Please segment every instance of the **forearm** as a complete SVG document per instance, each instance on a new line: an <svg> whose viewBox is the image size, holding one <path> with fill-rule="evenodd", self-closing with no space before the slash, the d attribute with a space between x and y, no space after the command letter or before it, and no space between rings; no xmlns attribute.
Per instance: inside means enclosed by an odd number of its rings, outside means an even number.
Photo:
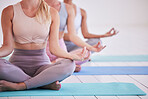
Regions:
<svg viewBox="0 0 148 99"><path fill-rule="evenodd" d="M70 40L71 41L78 46L84 48L82 47L87 47L85 48L90 49L92 46L88 44L75 34L76 35L71 35L69 36Z"/></svg>
<svg viewBox="0 0 148 99"><path fill-rule="evenodd" d="M54 55L61 58L65 58L72 59L71 54L70 54L64 50L59 46L53 46L55 47L50 47L50 52Z"/></svg>
<svg viewBox="0 0 148 99"><path fill-rule="evenodd" d="M99 38L110 37L117 34L119 31L117 31L113 28L108 32L106 33L101 35L91 34L85 31L82 31L82 33L84 37L85 38L89 39L90 38Z"/></svg>
<svg viewBox="0 0 148 99"><path fill-rule="evenodd" d="M93 34L87 33L89 34L84 35L83 34L84 38L88 39L93 38L102 38L107 37L103 34L104 35L99 35Z"/></svg>
<svg viewBox="0 0 148 99"><path fill-rule="evenodd" d="M3 45L0 49L0 58L3 57L5 57L9 55L10 53L11 55L11 53L13 50L14 49L6 45Z"/></svg>
<svg viewBox="0 0 148 99"><path fill-rule="evenodd" d="M68 34L70 33L64 33L64 40L66 41L70 41L69 36Z"/></svg>

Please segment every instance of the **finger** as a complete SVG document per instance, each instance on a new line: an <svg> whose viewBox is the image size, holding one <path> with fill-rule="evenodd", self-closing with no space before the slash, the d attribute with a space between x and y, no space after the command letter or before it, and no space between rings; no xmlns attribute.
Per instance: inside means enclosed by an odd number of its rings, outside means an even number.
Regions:
<svg viewBox="0 0 148 99"><path fill-rule="evenodd" d="M86 47L85 46L82 50L81 54L82 54L86 51Z"/></svg>
<svg viewBox="0 0 148 99"><path fill-rule="evenodd" d="M103 46L102 50L106 47L106 46L107 45Z"/></svg>
<svg viewBox="0 0 148 99"><path fill-rule="evenodd" d="M115 35L119 33L119 31L115 30L114 34L112 35Z"/></svg>
<svg viewBox="0 0 148 99"><path fill-rule="evenodd" d="M106 46L102 46L98 49L98 53L99 52L105 48L107 46L105 45Z"/></svg>
<svg viewBox="0 0 148 99"><path fill-rule="evenodd" d="M110 32L114 30L114 29L113 27L112 29L111 28L109 32L112 33Z"/></svg>
<svg viewBox="0 0 148 99"><path fill-rule="evenodd" d="M114 29L112 33L112 34L116 34L117 31Z"/></svg>
<svg viewBox="0 0 148 99"><path fill-rule="evenodd" d="M97 52L98 47L97 49L97 47L94 47L90 49L92 50L90 51Z"/></svg>
<svg viewBox="0 0 148 99"><path fill-rule="evenodd" d="M113 31L112 35L115 35L117 31L115 29L114 32Z"/></svg>
<svg viewBox="0 0 148 99"><path fill-rule="evenodd" d="M114 29L113 33L111 34L114 35L117 33L117 32L118 31Z"/></svg>
<svg viewBox="0 0 148 99"><path fill-rule="evenodd" d="M88 51L87 53L87 57L83 58L86 60L89 59L90 55L91 55L91 51Z"/></svg>
<svg viewBox="0 0 148 99"><path fill-rule="evenodd" d="M120 32L118 31L115 33L118 34Z"/></svg>
<svg viewBox="0 0 148 99"><path fill-rule="evenodd" d="M96 47L99 48L101 46L101 42L99 41Z"/></svg>
<svg viewBox="0 0 148 99"><path fill-rule="evenodd" d="M82 56L83 58L83 59L87 56L88 52L88 50L85 50L85 51Z"/></svg>
<svg viewBox="0 0 148 99"><path fill-rule="evenodd" d="M81 53L81 58L84 59L84 58L87 53L86 47L84 47Z"/></svg>
<svg viewBox="0 0 148 99"><path fill-rule="evenodd" d="M73 60L77 61L81 61L82 59L80 55L75 54L72 56L74 56Z"/></svg>
<svg viewBox="0 0 148 99"><path fill-rule="evenodd" d="M115 33L115 30L113 30L108 33L109 34L111 35Z"/></svg>

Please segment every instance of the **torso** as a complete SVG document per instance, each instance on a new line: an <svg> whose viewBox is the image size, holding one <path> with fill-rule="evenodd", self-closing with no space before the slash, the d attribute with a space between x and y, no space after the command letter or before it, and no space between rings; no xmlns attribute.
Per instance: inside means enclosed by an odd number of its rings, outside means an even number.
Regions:
<svg viewBox="0 0 148 99"><path fill-rule="evenodd" d="M76 33L78 33L78 31L81 26L82 17L81 14L81 9L74 4L73 3L73 7L75 11L75 22L74 20L75 24Z"/></svg>
<svg viewBox="0 0 148 99"><path fill-rule="evenodd" d="M75 25L76 33L78 33L78 31L81 26L82 17L81 14L81 9L74 4L72 4L72 5L74 9L75 15L75 19L74 23ZM68 32L67 27L67 25L65 29L64 40L69 41L70 41Z"/></svg>
<svg viewBox="0 0 148 99"><path fill-rule="evenodd" d="M60 22L59 33L59 39L63 38L64 34L64 31L67 24L68 15L68 11L66 10L68 10L66 6L67 6L65 3L61 2L59 13L60 18Z"/></svg>
<svg viewBox="0 0 148 99"><path fill-rule="evenodd" d="M32 50L36 50L45 48L46 44L46 39L45 42L41 41L41 43L37 43L40 42L40 39L35 42L33 42L25 43L26 41L24 38L24 44L22 39L21 41L22 43L16 42L20 40L16 40L14 43L15 47L14 45L14 48L19 49ZM12 22L14 22L15 22L15 24L13 23L13 28L16 30L14 31L13 29L13 35L15 36L15 31L19 31L21 31L19 29L17 30L15 28L21 26L21 24L20 23L16 21L14 17L17 17L15 15L15 11L14 14ZM25 15L26 15L25 19L23 20L28 20L28 18L31 22L32 20L32 18L36 15L31 15L27 14L26 9L25 11L22 7L22 10L24 14ZM36 31L40 31L36 29L38 28L35 28L31 27L31 26L31 23L27 24L23 23L25 25L22 31L26 31L26 29L28 32L30 29L29 29L27 30L27 27L28 26L30 26L30 27L28 27L29 28L31 28L32 31L33 30L35 29ZM30 39L28 40L33 39L35 40L39 38L39 36L42 36L40 35L42 34L36 35L36 33L34 34L35 36L33 36L32 32L31 34L33 37L32 39L31 37L26 39ZM42 37L44 35L48 37L49 33L48 31L48 34L43 34ZM17 36L21 36L18 34L17 32ZM28 34L23 34L24 36ZM39 26L40 28L40 25L36 25ZM46 28L45 31L47 31ZM15 37L13 38L17 39ZM22 20L21 22L23 22ZM48 28L50 28L49 26Z"/></svg>
<svg viewBox="0 0 148 99"><path fill-rule="evenodd" d="M15 45L14 48L19 49L31 50L35 50L44 49L46 45L46 43L38 44L34 43L24 44L20 44L16 42L13 44Z"/></svg>
<svg viewBox="0 0 148 99"><path fill-rule="evenodd" d="M59 1L54 5L53 5L49 3L48 2L47 0L46 3L50 6L54 8L59 12L60 20L62 20L62 21L67 21L67 18L66 18L63 20L61 19L63 18L61 17L67 17L67 14L66 16L67 12L63 13L62 13L61 9L62 10L65 9L66 5L65 3ZM60 28L62 27L60 26L62 26L63 29L64 24L66 27L66 23L63 23L60 21L59 34L59 39L63 38L64 34L64 30ZM62 9L61 8L62 6ZM66 9L67 11L67 8Z"/></svg>

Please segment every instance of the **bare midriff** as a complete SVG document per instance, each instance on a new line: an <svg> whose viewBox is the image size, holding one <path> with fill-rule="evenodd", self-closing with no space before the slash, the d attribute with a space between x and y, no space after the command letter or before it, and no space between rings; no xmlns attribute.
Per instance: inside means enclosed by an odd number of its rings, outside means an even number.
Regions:
<svg viewBox="0 0 148 99"><path fill-rule="evenodd" d="M22 44L15 42L14 44L16 49L20 49L29 50L35 50L44 49L46 45L46 43L32 43Z"/></svg>

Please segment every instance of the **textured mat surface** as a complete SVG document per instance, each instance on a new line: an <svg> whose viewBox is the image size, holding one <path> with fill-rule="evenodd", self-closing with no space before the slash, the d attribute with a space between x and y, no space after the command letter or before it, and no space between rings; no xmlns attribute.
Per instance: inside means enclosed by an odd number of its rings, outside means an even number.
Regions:
<svg viewBox="0 0 148 99"><path fill-rule="evenodd" d="M134 55L120 56L104 56L94 55L92 56L91 57L91 62L137 62L148 61L148 55Z"/></svg>
<svg viewBox="0 0 148 99"><path fill-rule="evenodd" d="M79 72L73 73L73 75L148 75L148 66L105 66L99 67L101 66L97 67L97 66L95 67L90 66L86 67L82 67L81 71Z"/></svg>
<svg viewBox="0 0 148 99"><path fill-rule="evenodd" d="M133 84L131 83L62 83L62 87L61 90L57 91L41 89L37 89L24 91L18 91L4 92L0 92L0 97L5 97L22 96L95 96L93 95L98 96L130 96L143 95L147 95L143 91Z"/></svg>

